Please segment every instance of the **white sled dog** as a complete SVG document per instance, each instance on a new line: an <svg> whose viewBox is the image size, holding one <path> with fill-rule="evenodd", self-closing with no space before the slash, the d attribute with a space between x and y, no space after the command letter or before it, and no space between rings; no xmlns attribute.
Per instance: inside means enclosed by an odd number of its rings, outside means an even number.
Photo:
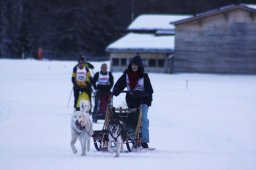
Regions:
<svg viewBox="0 0 256 170"><path fill-rule="evenodd" d="M108 151L111 153L115 152L116 153L115 156L118 157L120 156L120 152L123 152L123 141L121 135L123 128L122 122L121 122L118 120L110 120L108 129L109 133L108 137L109 137L108 147ZM114 147L111 145L114 144Z"/></svg>
<svg viewBox="0 0 256 170"><path fill-rule="evenodd" d="M93 134L93 127L92 122L89 116L89 114L81 109L81 111L74 111L73 115L72 113L71 124L71 143L70 143L72 151L75 155L77 152L77 148L76 150L75 144L77 140L77 138L79 138L81 145L81 147L82 151L81 156L85 156L86 155L86 151L89 151L90 149L90 139Z"/></svg>

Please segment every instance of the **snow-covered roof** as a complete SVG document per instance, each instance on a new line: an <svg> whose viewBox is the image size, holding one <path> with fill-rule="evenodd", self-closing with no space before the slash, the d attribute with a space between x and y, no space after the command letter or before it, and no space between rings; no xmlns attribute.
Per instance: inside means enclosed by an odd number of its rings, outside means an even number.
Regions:
<svg viewBox="0 0 256 170"><path fill-rule="evenodd" d="M248 8L255 9L256 11L256 4L240 4L240 5Z"/></svg>
<svg viewBox="0 0 256 170"><path fill-rule="evenodd" d="M107 52L172 52L174 49L174 37L173 35L163 36L157 36L153 34L129 33L128 34L121 38L115 42L109 45L106 49Z"/></svg>
<svg viewBox="0 0 256 170"><path fill-rule="evenodd" d="M228 11L239 8L242 9L248 10L254 12L256 12L256 5L254 4L240 4L236 5L232 4L233 5L229 5L225 6L215 9L200 13L193 17L188 18L177 21L172 22L172 24L176 25L195 20L202 18L207 17L211 15L214 15Z"/></svg>
<svg viewBox="0 0 256 170"><path fill-rule="evenodd" d="M174 30L175 26L172 24L169 23L185 19L190 17L192 16L186 15L172 15L154 14L144 14L139 16L126 28L130 31L135 30L147 30L145 31L154 30Z"/></svg>

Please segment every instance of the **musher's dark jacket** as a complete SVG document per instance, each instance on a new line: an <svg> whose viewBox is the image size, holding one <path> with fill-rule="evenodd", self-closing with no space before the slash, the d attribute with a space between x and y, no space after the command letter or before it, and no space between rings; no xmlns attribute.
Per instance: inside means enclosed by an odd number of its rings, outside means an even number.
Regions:
<svg viewBox="0 0 256 170"><path fill-rule="evenodd" d="M95 90L99 90L101 92L110 92L111 89L114 83L114 79L112 73L110 72L106 72L105 74L101 72L100 73L98 72L94 75L93 80L93 86ZM104 75L109 74L109 85L104 85L98 84L96 85L97 82L99 78L99 74L100 74Z"/></svg>
<svg viewBox="0 0 256 170"><path fill-rule="evenodd" d="M118 79L114 86L113 91L113 95L118 96L127 86L127 82L126 77L129 71L131 71L131 63L135 63L139 66L140 78L144 78L144 91L134 91L133 94L128 92L127 94L126 92L126 101L129 108L133 108L137 107L141 104L146 104L149 106L151 106L152 100L153 89L149 78L147 73L144 72L144 67L141 59L138 55L131 60L131 61L128 67L124 72L122 76Z"/></svg>

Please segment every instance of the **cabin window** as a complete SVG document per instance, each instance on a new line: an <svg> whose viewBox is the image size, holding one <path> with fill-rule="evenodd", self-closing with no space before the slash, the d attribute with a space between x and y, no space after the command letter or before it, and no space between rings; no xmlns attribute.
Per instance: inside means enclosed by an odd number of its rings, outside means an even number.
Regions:
<svg viewBox="0 0 256 170"><path fill-rule="evenodd" d="M124 59L121 59L121 66L126 66L127 65L126 62L128 60Z"/></svg>
<svg viewBox="0 0 256 170"><path fill-rule="evenodd" d="M149 67L156 67L156 60L154 59L149 59L148 64Z"/></svg>
<svg viewBox="0 0 256 170"><path fill-rule="evenodd" d="M142 59L143 64L146 68L148 65L148 60L146 59Z"/></svg>
<svg viewBox="0 0 256 170"><path fill-rule="evenodd" d="M119 59L117 58L113 58L112 61L112 65L115 66L119 66Z"/></svg>
<svg viewBox="0 0 256 170"><path fill-rule="evenodd" d="M165 65L165 60L163 59L159 59L158 62L158 67L164 67Z"/></svg>

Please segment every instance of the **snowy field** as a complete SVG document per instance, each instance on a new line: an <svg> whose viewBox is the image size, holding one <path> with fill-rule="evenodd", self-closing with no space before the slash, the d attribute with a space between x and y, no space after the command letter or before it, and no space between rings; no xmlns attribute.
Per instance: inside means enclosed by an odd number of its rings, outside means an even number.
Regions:
<svg viewBox="0 0 256 170"><path fill-rule="evenodd" d="M115 158L112 154L104 152L97 152L91 141L91 150L86 157L81 157L79 143L77 143L79 155L73 155L70 148L70 119L73 108L73 95L67 108L67 103L72 88L71 73L75 62L20 60L6 60L0 59L0 170L92 170L96 169L113 170L126 170L137 169L154 170L158 169L165 170L256 170L256 76L242 75L185 74L149 74L154 89L153 104L149 111L150 127L150 145L158 150L139 153L122 153L119 158ZM124 101L124 96L114 97L114 106L122 105ZM102 120L94 125L94 129L101 129L103 125ZM101 63L96 62L94 72L98 71ZM115 81L122 73L114 73Z"/></svg>

